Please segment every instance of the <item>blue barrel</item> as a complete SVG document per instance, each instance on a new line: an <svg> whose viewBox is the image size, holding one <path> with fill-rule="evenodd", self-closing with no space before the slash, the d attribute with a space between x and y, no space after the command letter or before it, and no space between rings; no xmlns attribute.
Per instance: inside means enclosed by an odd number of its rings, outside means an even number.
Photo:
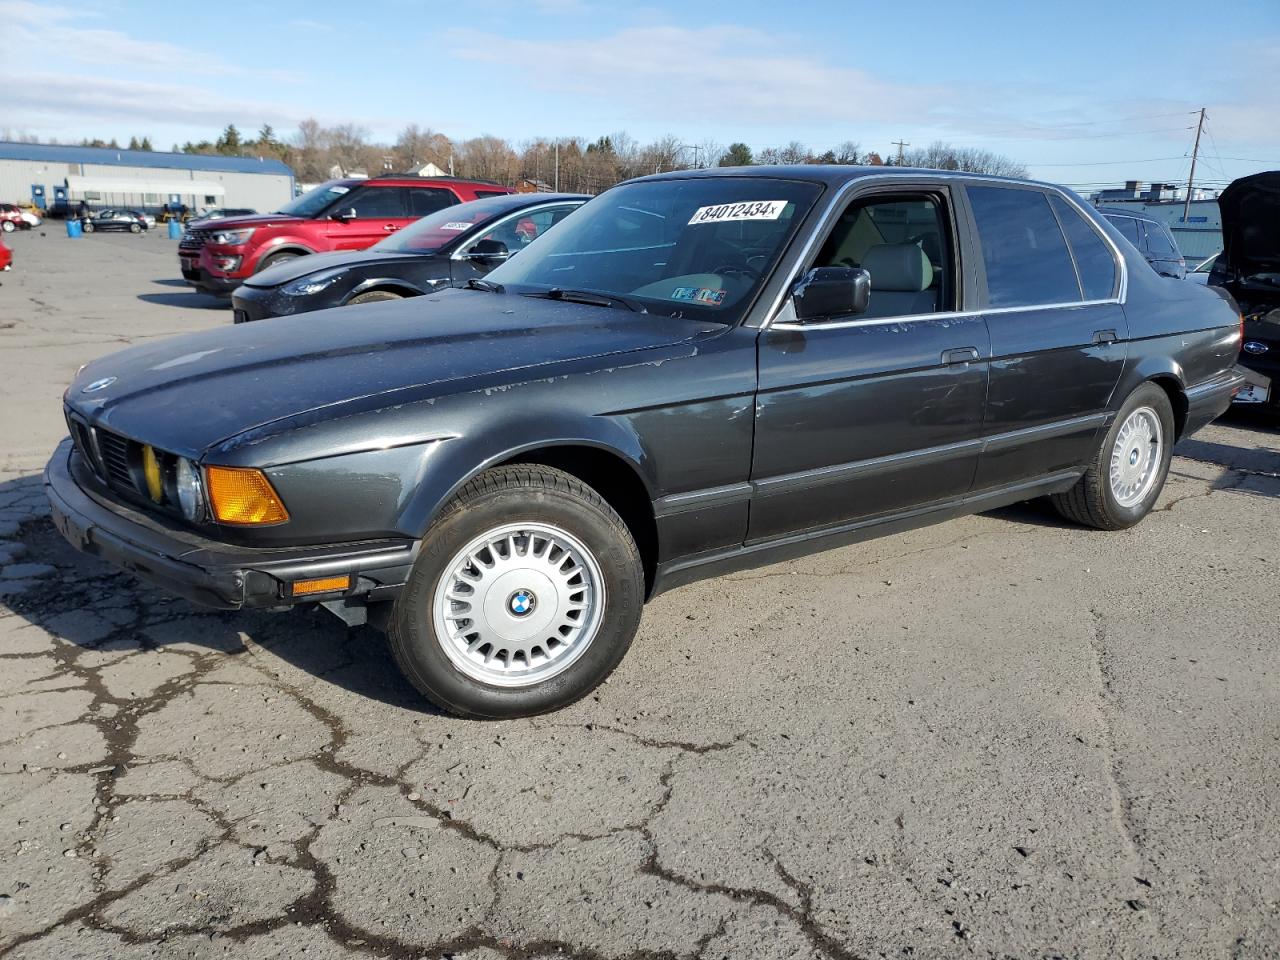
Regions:
<svg viewBox="0 0 1280 960"><path fill-rule="evenodd" d="M77 219L70 218L66 220L66 230L68 238L78 238L82 236L82 227L81 222Z"/></svg>
<svg viewBox="0 0 1280 960"><path fill-rule="evenodd" d="M167 224L168 232L168 238L174 240L180 239L184 231L182 223L176 219L170 219Z"/></svg>

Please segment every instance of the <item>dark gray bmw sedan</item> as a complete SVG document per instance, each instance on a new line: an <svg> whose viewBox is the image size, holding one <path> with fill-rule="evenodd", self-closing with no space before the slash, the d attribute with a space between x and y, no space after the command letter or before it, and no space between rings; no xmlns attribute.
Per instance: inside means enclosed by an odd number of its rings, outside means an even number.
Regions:
<svg viewBox="0 0 1280 960"><path fill-rule="evenodd" d="M552 711L594 689L626 654L647 597L692 580L1041 496L1073 521L1106 531L1134 526L1149 512L1164 484L1174 443L1224 411L1239 386L1240 316L1224 293L1161 277L1073 194L1053 185L920 170L805 165L676 173L631 181L606 192L468 289L228 328L137 346L88 364L64 395L71 437L52 455L45 482L57 526L72 544L197 602L230 609L319 602L347 622L384 626L397 661L418 690L449 711L480 718Z"/></svg>

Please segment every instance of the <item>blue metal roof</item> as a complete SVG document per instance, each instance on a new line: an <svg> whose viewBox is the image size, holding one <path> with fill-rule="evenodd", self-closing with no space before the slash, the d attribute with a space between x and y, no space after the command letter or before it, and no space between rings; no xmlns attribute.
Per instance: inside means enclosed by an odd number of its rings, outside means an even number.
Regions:
<svg viewBox="0 0 1280 960"><path fill-rule="evenodd" d="M260 173L293 176L292 170L280 160L225 156L161 152L107 148L59 145L18 143L0 141L0 161L5 159L59 163L72 163L245 173Z"/></svg>

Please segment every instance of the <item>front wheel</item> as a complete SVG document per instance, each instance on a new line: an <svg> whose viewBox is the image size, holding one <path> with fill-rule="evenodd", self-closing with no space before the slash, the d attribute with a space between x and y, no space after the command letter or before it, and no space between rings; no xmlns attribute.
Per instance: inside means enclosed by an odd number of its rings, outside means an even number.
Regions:
<svg viewBox="0 0 1280 960"><path fill-rule="evenodd" d="M297 258L300 254L289 252L280 252L267 257L258 266L255 273L263 272L271 267Z"/></svg>
<svg viewBox="0 0 1280 960"><path fill-rule="evenodd" d="M361 293L347 301L347 305L357 305L367 303L402 299L402 294L387 290L373 290Z"/></svg>
<svg viewBox="0 0 1280 960"><path fill-rule="evenodd" d="M1118 530L1134 526L1150 512L1163 488L1171 461L1175 430L1172 407L1165 391L1154 383L1144 383L1126 399L1110 428L1102 438L1097 451L1086 472L1070 491L1052 496L1053 505L1067 519L1102 530Z"/></svg>
<svg viewBox="0 0 1280 960"><path fill-rule="evenodd" d="M95 230L95 225L91 222L86 222L83 226L83 231L86 233L93 233Z"/></svg>
<svg viewBox="0 0 1280 960"><path fill-rule="evenodd" d="M389 617L388 635L393 656L411 683L438 706L458 715L491 719L529 716L557 709L581 698L602 682L623 658L637 630L644 594L643 569L635 543L623 521L596 491L561 471L532 464L491 469L464 486L425 535L415 566Z"/></svg>

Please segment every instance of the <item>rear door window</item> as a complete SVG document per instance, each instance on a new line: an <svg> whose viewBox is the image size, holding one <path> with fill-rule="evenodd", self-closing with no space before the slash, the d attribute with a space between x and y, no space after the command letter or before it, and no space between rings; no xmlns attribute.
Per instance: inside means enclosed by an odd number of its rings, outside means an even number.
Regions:
<svg viewBox="0 0 1280 960"><path fill-rule="evenodd" d="M1144 249L1138 226L1137 220L1131 217L1115 216L1107 216L1106 219L1114 226L1137 248Z"/></svg>
<svg viewBox="0 0 1280 960"><path fill-rule="evenodd" d="M408 215L417 218L436 212L459 203L458 197L450 190L442 188L418 187L411 187L406 189L408 194Z"/></svg>
<svg viewBox="0 0 1280 960"><path fill-rule="evenodd" d="M1111 249L1101 236L1072 205L1060 196L1050 195L1050 202L1067 238L1075 263L1085 300L1107 299L1113 295L1117 270L1115 258Z"/></svg>
<svg viewBox="0 0 1280 960"><path fill-rule="evenodd" d="M1081 291L1066 240L1045 194L1037 190L1001 187L967 186L967 192L978 230L987 280L988 302L992 307L1013 307L1074 302L1081 300Z"/></svg>
<svg viewBox="0 0 1280 960"><path fill-rule="evenodd" d="M388 187L369 187L352 191L345 203L340 203L338 209L353 208L357 218L362 219L379 218L377 219L405 217L404 188Z"/></svg>
<svg viewBox="0 0 1280 960"><path fill-rule="evenodd" d="M1154 222L1144 221L1143 225L1145 229L1149 253L1153 257L1160 259L1180 259L1180 255L1174 243L1163 226Z"/></svg>

